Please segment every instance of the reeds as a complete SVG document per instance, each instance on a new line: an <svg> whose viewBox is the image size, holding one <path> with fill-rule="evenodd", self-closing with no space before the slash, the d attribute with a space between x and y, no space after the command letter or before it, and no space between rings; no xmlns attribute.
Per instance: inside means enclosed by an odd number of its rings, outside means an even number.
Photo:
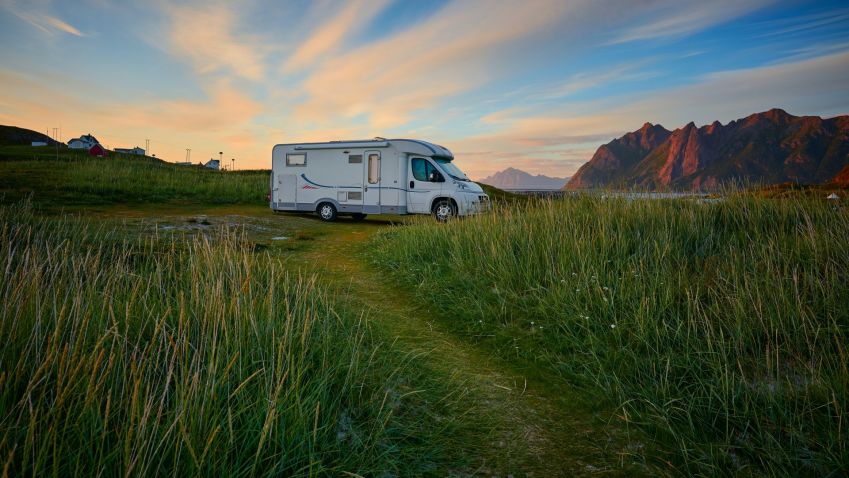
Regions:
<svg viewBox="0 0 849 478"><path fill-rule="evenodd" d="M341 317L313 277L287 270L278 258L246 248L238 231L222 229L215 237L123 239L117 234L72 218L37 218L28 203L0 207L0 462L4 476L155 476L159 475L300 476L354 472L367 475L393 468L384 432L393 410L379 406L386 388L374 379L388 368L374 364L376 355L361 320Z"/></svg>
<svg viewBox="0 0 849 478"><path fill-rule="evenodd" d="M844 206L811 199L768 200L732 194L718 200L688 199L648 200L585 195L558 200L499 206L489 214L438 226L428 221L385 232L377 243L376 261L395 270L396 275L439 311L445 322L470 340L483 341L504 356L534 362L600 396L611 397L624 419L643 427L658 444L672 452L670 459L681 472L700 474L837 474L849 472L849 354L849 214Z"/></svg>

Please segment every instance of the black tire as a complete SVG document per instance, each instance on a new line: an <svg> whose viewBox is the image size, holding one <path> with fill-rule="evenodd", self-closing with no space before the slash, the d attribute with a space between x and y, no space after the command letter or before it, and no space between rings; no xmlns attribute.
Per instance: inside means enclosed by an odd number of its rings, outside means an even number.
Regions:
<svg viewBox="0 0 849 478"><path fill-rule="evenodd" d="M433 207L432 212L435 218L439 222L447 222L456 217L457 213L456 207L452 201L445 199L443 199L436 202Z"/></svg>
<svg viewBox="0 0 849 478"><path fill-rule="evenodd" d="M324 203L319 204L316 211L321 219L326 222L332 222L336 220L337 216L337 211L335 206L331 203L327 202L322 202Z"/></svg>
<svg viewBox="0 0 849 478"><path fill-rule="evenodd" d="M366 214L362 213L353 213L351 216L354 221L360 221L364 220L367 216Z"/></svg>

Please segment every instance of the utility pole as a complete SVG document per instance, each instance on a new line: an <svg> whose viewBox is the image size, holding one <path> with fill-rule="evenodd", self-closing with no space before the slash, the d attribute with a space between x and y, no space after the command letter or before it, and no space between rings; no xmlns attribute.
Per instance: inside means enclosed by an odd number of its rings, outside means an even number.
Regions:
<svg viewBox="0 0 849 478"><path fill-rule="evenodd" d="M231 170L232 172L235 168L234 166L235 158L231 158Z"/></svg>
<svg viewBox="0 0 849 478"><path fill-rule="evenodd" d="M187 151L186 158L186 162L189 163L190 163L190 156L191 150L190 148L186 148L186 153Z"/></svg>
<svg viewBox="0 0 849 478"><path fill-rule="evenodd" d="M58 132L58 128L54 127L53 130L53 138L55 147L56 159L58 162L58 142L56 139L57 134Z"/></svg>
<svg viewBox="0 0 849 478"><path fill-rule="evenodd" d="M150 145L150 139L145 139L146 145L145 150L145 154L149 156L150 154L150 149L149 151Z"/></svg>

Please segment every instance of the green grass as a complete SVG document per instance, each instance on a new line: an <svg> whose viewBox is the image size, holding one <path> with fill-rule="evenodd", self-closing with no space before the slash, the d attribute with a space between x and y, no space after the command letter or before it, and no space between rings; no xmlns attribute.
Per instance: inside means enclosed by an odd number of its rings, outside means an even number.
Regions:
<svg viewBox="0 0 849 478"><path fill-rule="evenodd" d="M265 202L269 187L270 171L245 171L227 172L210 170L197 166L179 166L151 158L111 154L105 158L90 157L87 153L60 148L58 160L52 148L35 148L15 146L0 147L0 196L5 196L7 202L20 200L31 195L34 203L38 208L59 208L78 205L136 204L175 202L214 204L259 204Z"/></svg>
<svg viewBox="0 0 849 478"><path fill-rule="evenodd" d="M347 472L369 477L406 472L423 475L437 464L463 466L456 447L448 447L455 426L440 413L463 413L449 385L434 385L427 391L410 390L409 382L417 376L405 354L386 349L366 325L362 314L340 309L313 275L288 267L283 257L261 250L241 231L225 227L196 234L136 234L79 218L36 215L28 202L0 206L0 374L0 461L4 476L176 475L181 476L339 476Z"/></svg>
<svg viewBox="0 0 849 478"><path fill-rule="evenodd" d="M384 232L375 243L374 260L410 288L457 334L516 361L549 370L592 393L606 396L621 409L622 418L643 428L660 447L670 450L669 460L683 473L710 475L835 475L849 473L849 356L846 349L849 337L849 217L846 207L813 200L768 200L740 195L717 201L685 200L633 200L586 196L497 207L494 213L441 225L425 222Z"/></svg>

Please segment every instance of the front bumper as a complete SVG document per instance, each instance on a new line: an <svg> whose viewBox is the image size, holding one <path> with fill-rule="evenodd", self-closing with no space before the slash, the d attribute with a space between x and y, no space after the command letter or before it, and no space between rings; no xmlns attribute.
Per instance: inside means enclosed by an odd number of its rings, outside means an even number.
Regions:
<svg viewBox="0 0 849 478"><path fill-rule="evenodd" d="M477 214L489 211L491 208L491 204L488 196L484 193L470 193L465 195L465 214L468 215Z"/></svg>

